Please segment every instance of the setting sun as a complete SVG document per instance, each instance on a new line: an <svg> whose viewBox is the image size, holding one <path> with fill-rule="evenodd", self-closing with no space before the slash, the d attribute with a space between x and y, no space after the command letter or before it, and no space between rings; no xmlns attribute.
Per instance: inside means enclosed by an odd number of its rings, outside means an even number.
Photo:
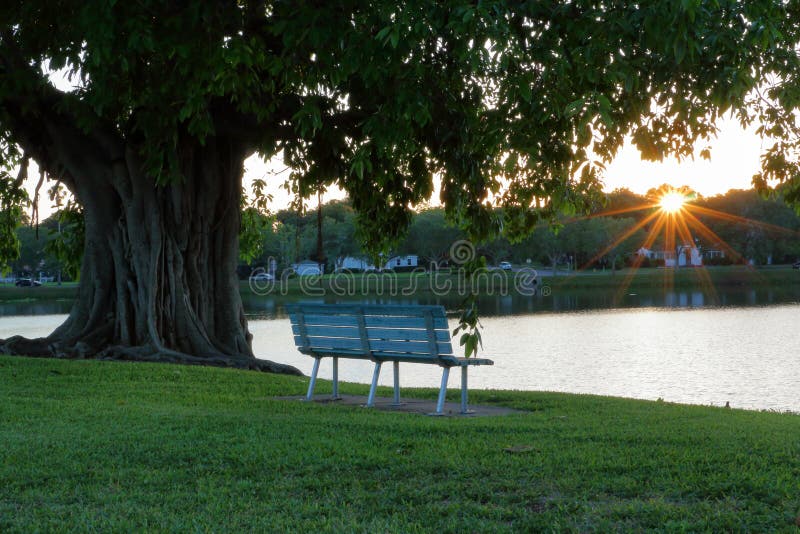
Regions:
<svg viewBox="0 0 800 534"><path fill-rule="evenodd" d="M675 213L681 210L687 198L682 194L675 191L666 193L662 196L659 202L659 205L662 211L669 213Z"/></svg>

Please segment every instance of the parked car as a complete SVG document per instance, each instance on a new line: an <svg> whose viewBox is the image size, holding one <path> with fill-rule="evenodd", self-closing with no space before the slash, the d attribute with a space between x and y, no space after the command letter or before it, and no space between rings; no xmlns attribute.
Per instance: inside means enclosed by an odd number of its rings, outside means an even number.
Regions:
<svg viewBox="0 0 800 534"><path fill-rule="evenodd" d="M22 278L15 281L15 286L20 287L37 287L41 286L41 282L28 278Z"/></svg>
<svg viewBox="0 0 800 534"><path fill-rule="evenodd" d="M512 270L512 266L510 262L504 261L502 262L500 262L499 265L500 269L507 271L508 271Z"/></svg>
<svg viewBox="0 0 800 534"><path fill-rule="evenodd" d="M792 265L793 270L794 269L800 269L800 261L796 262Z"/></svg>
<svg viewBox="0 0 800 534"><path fill-rule="evenodd" d="M251 276L250 279L252 281L271 281L274 279L273 275L269 274L270 273L260 272L262 273L257 273Z"/></svg>

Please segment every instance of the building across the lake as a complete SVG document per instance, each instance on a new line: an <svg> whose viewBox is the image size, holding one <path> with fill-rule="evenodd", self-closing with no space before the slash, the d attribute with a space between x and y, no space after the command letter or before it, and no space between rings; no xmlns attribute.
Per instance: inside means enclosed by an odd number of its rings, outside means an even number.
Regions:
<svg viewBox="0 0 800 534"><path fill-rule="evenodd" d="M319 275L323 274L325 266L317 262L310 260L304 260L297 263L292 264L292 268L298 276Z"/></svg>
<svg viewBox="0 0 800 534"><path fill-rule="evenodd" d="M395 256L389 259L385 264L384 269L411 268L418 267L418 255L404 255L402 256Z"/></svg>
<svg viewBox="0 0 800 534"><path fill-rule="evenodd" d="M725 254L724 251L720 250L709 249L705 249L702 253L703 254L703 258L708 259L718 259L725 258Z"/></svg>
<svg viewBox="0 0 800 534"><path fill-rule="evenodd" d="M367 259L349 256L336 258L336 271L360 271L364 272L376 270L374 265L369 261Z"/></svg>
<svg viewBox="0 0 800 534"><path fill-rule="evenodd" d="M703 257L698 248L692 245L681 245L674 250L650 250L643 247L638 250L637 255L643 256L653 260L663 260L665 267L698 267L703 265Z"/></svg>

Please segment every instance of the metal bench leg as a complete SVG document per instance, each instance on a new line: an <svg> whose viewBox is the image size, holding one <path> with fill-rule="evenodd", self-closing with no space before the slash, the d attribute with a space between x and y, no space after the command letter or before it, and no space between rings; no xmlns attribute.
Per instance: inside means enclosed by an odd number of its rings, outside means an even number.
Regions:
<svg viewBox="0 0 800 534"><path fill-rule="evenodd" d="M333 382L332 391L332 397L334 401L340 399L338 385L338 358L333 356L333 363L332 378Z"/></svg>
<svg viewBox="0 0 800 534"><path fill-rule="evenodd" d="M448 382L450 367L444 367L442 377L441 386L436 408L436 414L440 415L443 414L443 409L445 401L446 394L447 380Z"/></svg>
<svg viewBox="0 0 800 534"><path fill-rule="evenodd" d="M399 370L399 362L394 360L393 364L394 378L394 406L400 406L400 393Z"/></svg>
<svg viewBox="0 0 800 534"><path fill-rule="evenodd" d="M366 406L371 408L374 404L374 400L379 376L381 367L381 362L376 362L374 370L373 378L367 402Z"/></svg>
<svg viewBox="0 0 800 534"><path fill-rule="evenodd" d="M314 362L311 376L308 390L306 398L307 401L312 401L313 393L319 368L321 358L315 358Z"/></svg>

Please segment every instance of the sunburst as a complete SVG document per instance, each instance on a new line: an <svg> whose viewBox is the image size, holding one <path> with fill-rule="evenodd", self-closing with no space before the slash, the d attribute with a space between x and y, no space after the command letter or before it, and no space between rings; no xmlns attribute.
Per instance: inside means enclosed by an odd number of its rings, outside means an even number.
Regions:
<svg viewBox="0 0 800 534"><path fill-rule="evenodd" d="M672 189L661 196L658 204L661 210L667 213L674 214L680 212L683 208L688 198L683 194Z"/></svg>
<svg viewBox="0 0 800 534"><path fill-rule="evenodd" d="M739 224L755 225L772 234L800 236L798 232L790 229L722 212L705 207L696 205L693 201L695 197L694 193L686 187L676 188L663 186L648 198L648 202L641 205L595 213L587 218L615 215L640 211L653 210L647 215L617 236L598 253L577 270L584 270L614 249L640 229L646 229L647 234L639 248L650 249L661 238L665 253L671 257L668 266L677 267L681 264L679 256L695 247L697 242L696 235L705 240L718 246L737 263L746 263L744 258L702 222L695 214L707 216ZM706 293L715 301L716 292L710 277L705 268L691 269ZM633 277L642 264L644 257L637 255L632 262L632 268L626 275L619 289L616 300L623 296ZM675 269L664 269L664 289L669 292L672 288Z"/></svg>

